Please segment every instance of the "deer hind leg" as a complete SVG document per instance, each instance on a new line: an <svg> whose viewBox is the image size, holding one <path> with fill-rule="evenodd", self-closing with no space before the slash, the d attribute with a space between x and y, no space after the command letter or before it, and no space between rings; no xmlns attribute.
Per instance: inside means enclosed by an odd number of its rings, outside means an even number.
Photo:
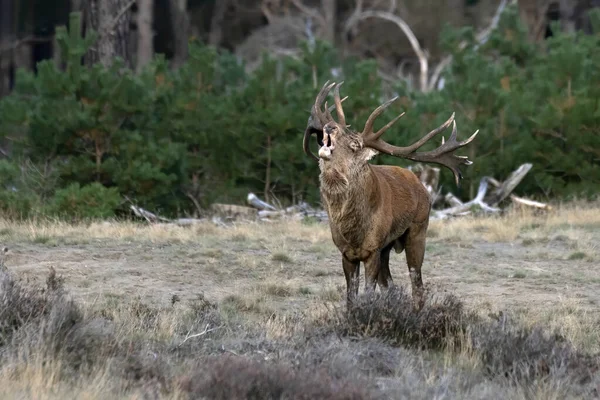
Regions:
<svg viewBox="0 0 600 400"><path fill-rule="evenodd" d="M426 239L426 233L428 222L419 224L415 224L410 227L407 233L405 249L406 253L406 258L411 281L413 299L415 307L420 310L424 304L424 291L421 273L421 269L424 258Z"/></svg>
<svg viewBox="0 0 600 400"><path fill-rule="evenodd" d="M385 248L381 250L381 255L380 272L378 277L378 281L380 289L387 288L390 284L393 285L393 281L389 267L389 258L392 247L399 255L405 248L406 240L408 233L406 232L392 242Z"/></svg>
<svg viewBox="0 0 600 400"><path fill-rule="evenodd" d="M378 276L378 283L380 290L387 289L390 284L393 284L393 280L390 272L389 265L389 260L391 249L395 246L394 243L396 242L393 242L380 251L380 268Z"/></svg>
<svg viewBox="0 0 600 400"><path fill-rule="evenodd" d="M343 257L343 268L346 280L347 286L347 309L350 309L353 302L358 294L360 275L360 262L349 261L346 257Z"/></svg>

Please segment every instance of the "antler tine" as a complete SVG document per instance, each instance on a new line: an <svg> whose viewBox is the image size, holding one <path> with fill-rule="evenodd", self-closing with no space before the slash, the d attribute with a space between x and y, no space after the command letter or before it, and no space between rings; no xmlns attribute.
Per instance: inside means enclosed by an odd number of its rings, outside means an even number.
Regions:
<svg viewBox="0 0 600 400"><path fill-rule="evenodd" d="M376 140L396 122L402 117L405 115L405 112L403 112L400 114L387 124L378 131L373 134L373 136Z"/></svg>
<svg viewBox="0 0 600 400"><path fill-rule="evenodd" d="M333 120L331 113L336 107L336 105L335 104L331 106L328 107L328 104L326 100L325 105L325 110L326 116L332 120ZM346 96L340 100L340 103L342 103L349 98Z"/></svg>
<svg viewBox="0 0 600 400"><path fill-rule="evenodd" d="M452 133L447 141L443 141L442 145L434 150L420 153L414 153L406 158L416 161L436 163L447 167L453 172L456 185L460 187L460 179L462 179L462 174L459 168L460 164L471 165L472 161L466 156L459 156L454 154L454 151L472 142L480 131L478 130L466 140L459 142L456 140L457 134L456 122L454 120L453 123Z"/></svg>
<svg viewBox="0 0 600 400"><path fill-rule="evenodd" d="M330 84L328 80L319 92L312 107L311 112L303 138L303 149L306 154L318 161L318 157L310 151L310 145L309 141L311 136L316 133L319 144L322 144L323 133L322 130L324 125L328 122L333 120L331 113L333 109L338 107L337 101L339 100L339 107L341 110L341 104L349 97L347 96L340 100L338 95L336 99L336 104L330 107L327 106L327 102L325 102L325 113L321 108L324 100L335 85L335 82Z"/></svg>
<svg viewBox="0 0 600 400"><path fill-rule="evenodd" d="M382 114L384 110L397 100L400 97L396 96L381 105L374 110L368 118L362 133L367 139L376 140L390 127L400 118L405 114L403 113L395 118L389 123L377 132L374 135L372 131L374 123L378 116Z"/></svg>
<svg viewBox="0 0 600 400"><path fill-rule="evenodd" d="M335 82L329 84L329 81L327 81L322 88L316 98L313 108L312 112L313 116L313 121L316 116L321 125L323 125L328 122L326 118L321 109L323 102L335 84Z"/></svg>
<svg viewBox="0 0 600 400"><path fill-rule="evenodd" d="M453 112L450 118L439 127L429 132L429 133L413 144L407 147L399 148L406 152L411 153L417 150L421 147L427 142L444 130L448 128L450 124L454 123L455 113ZM450 140L452 139L452 134L454 135L454 139L456 138L456 134L453 129L453 132L451 135Z"/></svg>
<svg viewBox="0 0 600 400"><path fill-rule="evenodd" d="M342 81L335 86L334 93L334 99L336 111L337 112L338 122L342 127L346 127L345 115L343 109L342 105L342 101L340 99L339 87L345 82Z"/></svg>
<svg viewBox="0 0 600 400"><path fill-rule="evenodd" d="M329 102L325 101L325 114L328 119L333 119L331 112L331 110L329 110L328 103ZM330 107L332 108L332 109L336 107L334 106Z"/></svg>
<svg viewBox="0 0 600 400"><path fill-rule="evenodd" d="M468 156L459 156L454 154L454 151L468 144L474 140L479 131L476 131L472 136L465 140L460 142L457 141L457 132L456 123L454 119L456 113L453 113L449 119L443 124L430 132L412 145L404 147L393 146L378 138L382 134L381 130L376 133L368 135L363 140L365 145L383 153L420 162L426 162L435 163L447 167L453 172L458 187L462 175L459 168L460 164L471 165L472 161L468 160ZM452 132L447 142L442 139L442 145L434 150L423 152L415 152L427 142L444 130L450 126L451 123L453 126ZM382 128L382 130L387 129L389 124Z"/></svg>

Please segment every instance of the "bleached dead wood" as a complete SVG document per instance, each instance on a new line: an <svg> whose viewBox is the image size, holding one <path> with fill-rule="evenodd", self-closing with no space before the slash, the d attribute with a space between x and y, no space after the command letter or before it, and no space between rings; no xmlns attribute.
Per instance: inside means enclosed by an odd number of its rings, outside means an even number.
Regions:
<svg viewBox="0 0 600 400"><path fill-rule="evenodd" d="M276 219L280 218L285 215L285 211L276 211L266 210L262 210L258 212L258 217L261 218L272 219Z"/></svg>
<svg viewBox="0 0 600 400"><path fill-rule="evenodd" d="M315 218L321 221L327 221L328 217L326 212L322 210L316 210L306 203L302 202L284 209L275 207L270 204L265 202L259 198L253 193L249 193L247 199L248 203L258 209L257 215L260 220L267 221L284 218L300 219L307 218Z"/></svg>
<svg viewBox="0 0 600 400"><path fill-rule="evenodd" d="M491 213L500 212L501 209L489 206L483 200L488 188L488 177L483 177L480 182L477 195L474 199L466 203L442 210L432 210L432 219L443 219L449 216L455 216L471 210L477 208L484 212Z"/></svg>
<svg viewBox="0 0 600 400"><path fill-rule="evenodd" d="M491 34L497 27L503 12L508 3L508 0L502 0L499 5L488 27L481 31L475 36L478 43L478 46L486 43ZM453 55L448 55L442 59L434 69L428 83L428 91L434 90L440 79L442 72L453 62ZM463 41L458 46L460 50L462 50L467 47L468 41Z"/></svg>
<svg viewBox="0 0 600 400"><path fill-rule="evenodd" d="M497 206L500 202L510 196L513 202L523 205L532 207L549 209L546 204L525 199L512 195L512 192L524 178L532 167L532 164L528 163L522 165L510 174L504 182L500 182L492 177L485 177L481 179L480 184L476 198L466 203L462 203L458 198L451 193L446 194L445 201L452 207L441 210L432 210L432 219L442 219L451 216L456 216L475 207L484 212L493 213L501 211ZM488 189L490 185L495 188L488 194Z"/></svg>
<svg viewBox="0 0 600 400"><path fill-rule="evenodd" d="M486 196L484 201L488 204L494 206L498 204L503 200L507 198L523 179L532 168L532 164L528 163L522 165L510 174L511 175L494 190Z"/></svg>
<svg viewBox="0 0 600 400"><path fill-rule="evenodd" d="M171 222L169 219L161 217L153 213L135 205L131 204L130 208L134 214L135 215L141 218L143 218L149 222Z"/></svg>
<svg viewBox="0 0 600 400"><path fill-rule="evenodd" d="M247 202L252 206L259 210L266 210L277 211L277 209L273 206L272 205L261 200L253 193L249 193L247 197Z"/></svg>
<svg viewBox="0 0 600 400"><path fill-rule="evenodd" d="M452 207L439 210L433 209L431 213L431 220L470 215L475 211L487 213L496 213L503 211L496 206L503 200L509 197L514 204L545 210L552 209L549 205L513 195L512 192L523 179L532 167L530 163L520 165L503 183L491 177L485 177L481 179L476 198L463 204L453 193L447 193L442 199ZM325 210L312 208L309 204L302 202L286 208L278 208L260 199L253 193L249 193L246 200L254 208L237 205L225 204L214 204L210 207L215 214L213 223L225 226L225 220L239 219L269 221L285 218L300 220L306 218L313 218L322 222L328 222L328 216ZM439 168L419 165L412 169L429 192L433 200L442 200L439 184ZM165 223L180 226L187 226L208 221L206 219L184 218L171 220L157 215L140 207L131 204L130 208L135 215L151 223Z"/></svg>
<svg viewBox="0 0 600 400"><path fill-rule="evenodd" d="M211 206L211 210L216 214L222 217L231 218L240 218L238 217L247 218L255 218L257 214L257 210L254 208L244 206L229 204L213 203Z"/></svg>
<svg viewBox="0 0 600 400"><path fill-rule="evenodd" d="M179 347L181 346L190 339L191 339L202 336L213 331L217 330L222 328L222 326L211 328L209 329L210 324L207 324L204 330L201 332L195 334L191 334L191 330L190 332L189 330L184 339L178 346Z"/></svg>
<svg viewBox="0 0 600 400"><path fill-rule="evenodd" d="M206 222L207 220L208 219L190 218L180 218L170 222L171 224L179 226L189 226L197 224Z"/></svg>
<svg viewBox="0 0 600 400"><path fill-rule="evenodd" d="M362 11L362 7L357 6L356 10L348 20L345 25L345 35L358 23L363 20L371 18L375 18L391 22L397 26L404 34L408 40L419 61L420 69L419 82L421 91L427 92L429 87L428 83L429 69L428 56L426 52L421 46L418 40L414 34L410 26L399 16L390 12L371 10Z"/></svg>
<svg viewBox="0 0 600 400"><path fill-rule="evenodd" d="M446 195L444 198L445 202L449 204L451 207L455 207L463 205L463 202L458 199L455 195L449 192Z"/></svg>
<svg viewBox="0 0 600 400"><path fill-rule="evenodd" d="M511 194L510 197L513 202L519 205L524 206L532 207L544 210L551 210L552 208L550 205L540 202L523 198L519 197L515 195Z"/></svg>
<svg viewBox="0 0 600 400"><path fill-rule="evenodd" d="M407 168L410 170L416 175L427 190L431 198L432 205L435 205L440 199L441 189L439 186L440 168L434 167L428 165L418 164Z"/></svg>
<svg viewBox="0 0 600 400"><path fill-rule="evenodd" d="M131 204L130 208L135 216L145 219L148 223L160 223L172 225L182 226L186 226L193 225L199 223L205 222L207 220L203 219L189 218L170 219L162 217L135 205Z"/></svg>

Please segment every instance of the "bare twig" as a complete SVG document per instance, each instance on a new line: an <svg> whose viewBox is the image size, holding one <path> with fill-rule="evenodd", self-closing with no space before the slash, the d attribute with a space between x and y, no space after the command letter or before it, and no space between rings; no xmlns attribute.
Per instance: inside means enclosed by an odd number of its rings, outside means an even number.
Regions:
<svg viewBox="0 0 600 400"><path fill-rule="evenodd" d="M420 89L423 91L427 91L429 86L428 83L428 57L426 53L422 48L409 25L400 17L392 13L381 11L369 10L367 11L363 11L354 16L354 14L346 24L346 31L350 30L352 27L360 21L371 18L376 18L385 20L393 23L400 28L407 38L419 60L420 68Z"/></svg>
<svg viewBox="0 0 600 400"><path fill-rule="evenodd" d="M347 20L345 24L344 31L344 38L350 30L355 26L359 19L359 18L363 11L363 0L356 0L355 8L353 12Z"/></svg>
<svg viewBox="0 0 600 400"><path fill-rule="evenodd" d="M191 200L195 207L198 213L198 215L201 215L202 213L202 209L200 205L200 204L196 198L191 192L188 191L184 194Z"/></svg>
<svg viewBox="0 0 600 400"><path fill-rule="evenodd" d="M13 51L25 44L34 43L44 43L52 41L54 39L51 37L46 37L48 38L33 36L27 36L27 37L14 41L13 43L3 48L0 48L0 55L4 54L2 53Z"/></svg>
<svg viewBox="0 0 600 400"><path fill-rule="evenodd" d="M477 43L476 48L480 45L486 43L490 35L497 27L499 23L501 15L509 1L507 0L502 0L498 7L490 24L487 28L476 34ZM453 55L448 55L441 60L434 70L428 84L428 90L430 91L434 89L444 69L450 65L453 59ZM468 43L465 40L458 45L460 50L464 49Z"/></svg>
<svg viewBox="0 0 600 400"><path fill-rule="evenodd" d="M236 356L241 356L238 353L232 350L226 349L222 344L221 347L221 351L230 353Z"/></svg>
<svg viewBox="0 0 600 400"><path fill-rule="evenodd" d="M111 33L125 13L136 3L136 0L132 0L124 6L116 15L114 19L111 22L107 30L108 33Z"/></svg>
<svg viewBox="0 0 600 400"><path fill-rule="evenodd" d="M209 324L207 324L205 328L202 332L190 335L190 331L188 333L184 339L178 346L179 347L183 345L187 340L202 336L208 333L219 329L223 327L221 326L209 329Z"/></svg>
<svg viewBox="0 0 600 400"><path fill-rule="evenodd" d="M450 55L445 57L436 65L436 66L429 81L428 88L429 92L430 91L434 90L443 70L452 62L453 57Z"/></svg>
<svg viewBox="0 0 600 400"><path fill-rule="evenodd" d="M318 21L319 25L320 23L323 28L325 26L326 22L325 18L317 11L305 5L299 0L291 0L292 4L302 12L312 18Z"/></svg>
<svg viewBox="0 0 600 400"><path fill-rule="evenodd" d="M396 11L397 5L397 0L390 0L389 3L390 3L389 5L388 12L393 13Z"/></svg>

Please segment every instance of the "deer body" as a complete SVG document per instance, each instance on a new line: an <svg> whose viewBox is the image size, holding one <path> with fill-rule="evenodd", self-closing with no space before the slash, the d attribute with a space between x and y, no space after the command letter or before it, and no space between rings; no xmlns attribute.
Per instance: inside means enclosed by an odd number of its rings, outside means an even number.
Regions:
<svg viewBox="0 0 600 400"><path fill-rule="evenodd" d="M369 165L368 160L380 152L417 161L432 162L446 166L453 171L457 183L461 176L458 165L471 163L466 157L456 156L452 152L474 140L477 132L464 142L457 142L454 115L443 124L409 147L397 147L382 141L380 137L402 114L375 133L372 128L375 120L395 99L383 104L373 111L361 134L348 130L339 92L339 85L325 83L317 97L304 136L304 151L319 160L321 200L329 216L332 239L342 255L342 263L347 285L347 302L349 307L358 292L360 263L365 263L365 290L373 291L378 283L383 290L393 282L389 268L389 256L392 248L399 253L405 250L415 304L419 309L424 303L421 267L423 262L431 202L429 194L413 172L394 166ZM449 126L454 124L450 139L432 152L415 152L420 147ZM325 110L321 109L323 101L334 85L334 98L338 122L334 121L325 101ZM318 158L310 152L308 140L313 133L317 133L317 140L320 147Z"/></svg>
<svg viewBox="0 0 600 400"><path fill-rule="evenodd" d="M395 166L374 166L369 164L344 176L347 185L338 185L342 174L338 171L330 171L325 163L321 163L321 199L329 217L333 242L342 254L347 283L348 299L358 294L359 263L364 262L366 278L365 285L367 290L374 289L377 282L384 288L393 282L389 268L389 255L393 247L400 254L403 250L409 233L412 238L411 254L422 260L425 247L425 236L431 204L429 194L417 178L411 171ZM408 266L414 273L413 292L422 292L421 269L421 261Z"/></svg>

